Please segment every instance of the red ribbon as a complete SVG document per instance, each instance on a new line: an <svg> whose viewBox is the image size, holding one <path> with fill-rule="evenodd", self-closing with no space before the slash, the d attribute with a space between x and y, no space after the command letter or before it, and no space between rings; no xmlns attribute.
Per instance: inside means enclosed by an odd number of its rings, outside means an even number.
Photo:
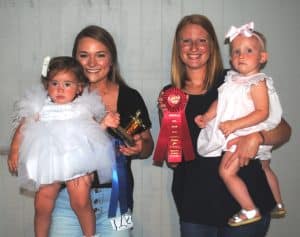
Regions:
<svg viewBox="0 0 300 237"><path fill-rule="evenodd" d="M153 158L154 164L158 165L162 165L164 160L167 160L168 163L177 163L182 162L182 155L185 161L189 161L195 159L193 148L185 114L185 109L187 102L187 97L185 93L177 88L173 87L163 92L162 98L166 108L163 112L163 118L162 116L161 126L158 138L156 147Z"/></svg>

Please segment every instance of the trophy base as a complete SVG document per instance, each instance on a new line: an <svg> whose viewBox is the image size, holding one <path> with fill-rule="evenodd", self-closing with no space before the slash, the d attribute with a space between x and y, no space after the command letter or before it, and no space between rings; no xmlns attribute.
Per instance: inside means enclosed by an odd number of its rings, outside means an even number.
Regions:
<svg viewBox="0 0 300 237"><path fill-rule="evenodd" d="M111 128L114 133L128 146L134 146L135 144L134 140L133 140L132 136L129 135L126 131L126 130L120 127L116 128Z"/></svg>

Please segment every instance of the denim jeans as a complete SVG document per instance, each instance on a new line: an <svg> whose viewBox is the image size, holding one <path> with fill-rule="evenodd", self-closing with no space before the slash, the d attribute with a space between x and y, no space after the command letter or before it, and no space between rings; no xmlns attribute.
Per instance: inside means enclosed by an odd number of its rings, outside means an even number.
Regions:
<svg viewBox="0 0 300 237"><path fill-rule="evenodd" d="M181 237L265 237L267 233L269 227L270 221L270 216L269 215L265 216L259 221L251 224L245 225L238 227L217 227L209 225L197 224L190 223L184 222L180 222Z"/></svg>
<svg viewBox="0 0 300 237"><path fill-rule="evenodd" d="M54 210L52 214L52 220L49 237L82 237L82 233L80 225L78 219L76 215L73 211L70 206L69 196L67 191L65 187L59 194L56 201ZM104 188L100 189L96 188L91 190L91 199L93 207L95 212L96 218L96 233L103 237L131 237L131 230L125 230L119 231L113 230L110 220L108 217L108 212L109 204L110 200L111 188Z"/></svg>

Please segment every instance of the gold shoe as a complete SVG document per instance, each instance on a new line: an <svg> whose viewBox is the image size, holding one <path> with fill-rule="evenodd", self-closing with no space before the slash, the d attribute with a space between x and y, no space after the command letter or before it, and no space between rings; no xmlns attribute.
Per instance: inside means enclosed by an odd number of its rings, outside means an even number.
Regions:
<svg viewBox="0 0 300 237"><path fill-rule="evenodd" d="M236 214L231 218L229 219L228 224L230 226L235 227L243 225L248 224L259 221L261 218L260 212L256 209L248 210L242 209L241 211Z"/></svg>
<svg viewBox="0 0 300 237"><path fill-rule="evenodd" d="M282 203L277 203L279 204L276 204L275 208L272 210L270 214L272 218L284 218L286 216L287 212Z"/></svg>

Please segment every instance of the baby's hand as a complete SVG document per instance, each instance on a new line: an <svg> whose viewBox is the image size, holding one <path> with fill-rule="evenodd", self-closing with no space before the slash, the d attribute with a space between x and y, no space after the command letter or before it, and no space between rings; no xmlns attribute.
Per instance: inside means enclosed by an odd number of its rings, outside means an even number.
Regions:
<svg viewBox="0 0 300 237"><path fill-rule="evenodd" d="M104 118L103 118L101 122L101 126L105 128L110 127L115 128L119 126L120 122L120 117L119 113L109 112L107 112L107 113Z"/></svg>
<svg viewBox="0 0 300 237"><path fill-rule="evenodd" d="M19 159L18 155L18 151L14 151L11 149L9 153L8 159L7 162L10 173L14 175L14 174L16 175L17 174L18 164L18 159Z"/></svg>
<svg viewBox="0 0 300 237"><path fill-rule="evenodd" d="M226 120L228 121L220 122L219 127L220 131L221 130L225 137L226 137L230 134L234 132L236 130L235 125L235 121L231 120Z"/></svg>
<svg viewBox="0 0 300 237"><path fill-rule="evenodd" d="M197 115L194 119L195 123L199 126L197 127L204 128L205 128L207 124L208 120L206 119L205 115Z"/></svg>

